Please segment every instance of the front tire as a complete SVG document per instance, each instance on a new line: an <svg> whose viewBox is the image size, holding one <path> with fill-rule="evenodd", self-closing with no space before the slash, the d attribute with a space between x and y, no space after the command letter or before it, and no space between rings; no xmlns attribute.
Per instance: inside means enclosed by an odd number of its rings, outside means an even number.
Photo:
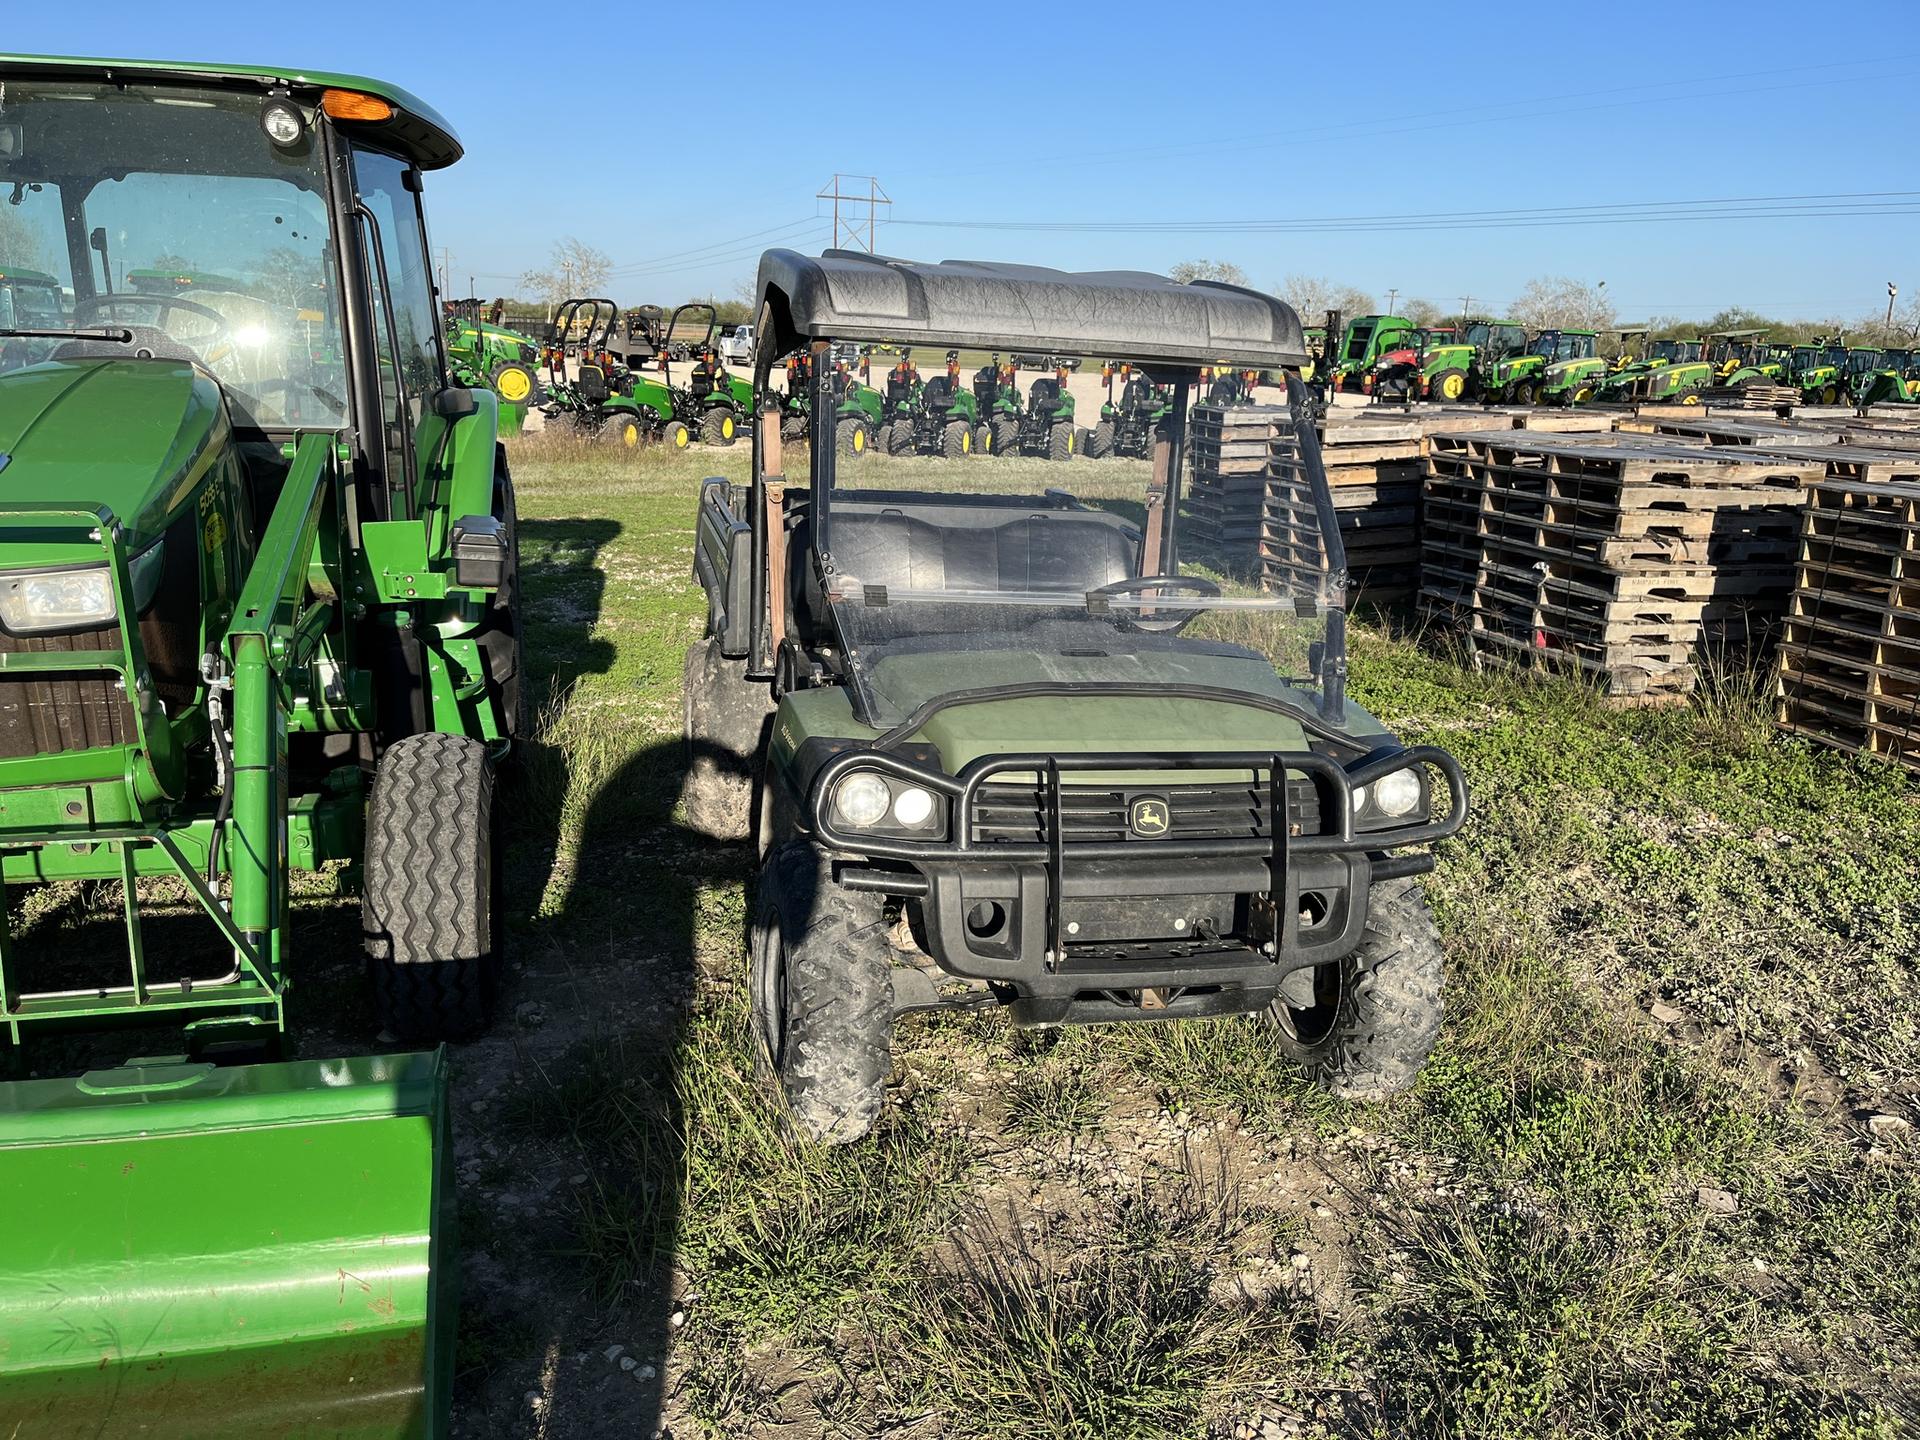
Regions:
<svg viewBox="0 0 1920 1440"><path fill-rule="evenodd" d="M849 417L838 422L836 442L838 454L842 456L857 456L866 454L870 444L869 432L865 421Z"/></svg>
<svg viewBox="0 0 1920 1440"><path fill-rule="evenodd" d="M710 636L688 647L683 670L683 728L687 766L680 799L688 828L707 838L728 843L745 839L751 834L755 775L763 743L767 719L773 708L770 689L747 679L744 660L730 660L721 654L718 640Z"/></svg>
<svg viewBox="0 0 1920 1440"><path fill-rule="evenodd" d="M732 411L723 407L713 407L702 419L701 430L704 443L714 446L730 446L734 444L738 434L738 422Z"/></svg>
<svg viewBox="0 0 1920 1440"><path fill-rule="evenodd" d="M1513 388L1513 403L1521 405L1533 405L1537 394L1535 385L1530 382L1523 381L1516 384Z"/></svg>
<svg viewBox="0 0 1920 1440"><path fill-rule="evenodd" d="M944 427L942 441L943 457L949 460L960 460L969 456L973 449L971 428L964 420L950 422Z"/></svg>
<svg viewBox="0 0 1920 1440"><path fill-rule="evenodd" d="M1110 457L1114 453L1115 443L1115 432L1111 422L1102 421L1092 429L1088 436L1085 448L1086 456L1091 459L1101 459Z"/></svg>
<svg viewBox="0 0 1920 1440"><path fill-rule="evenodd" d="M621 410L612 412L602 426L599 437L602 443L619 452L630 454L638 450L645 441L645 430L637 415L632 412Z"/></svg>
<svg viewBox="0 0 1920 1440"><path fill-rule="evenodd" d="M1072 458L1074 448L1073 441L1073 428L1070 422L1057 422L1050 426L1048 441L1048 459L1055 461L1066 461Z"/></svg>
<svg viewBox="0 0 1920 1440"><path fill-rule="evenodd" d="M1016 453L1018 446L1018 424L1009 418L996 418L990 422L991 437L990 454L1003 455Z"/></svg>
<svg viewBox="0 0 1920 1440"><path fill-rule="evenodd" d="M675 451L684 451L689 448L692 439L691 430L683 421L673 420L665 426L662 436L664 442L669 449Z"/></svg>
<svg viewBox="0 0 1920 1440"><path fill-rule="evenodd" d="M1314 1003L1301 1009L1282 997L1268 1009L1282 1051L1325 1091L1344 1100L1376 1101L1410 1089L1438 1038L1444 1008L1442 993L1443 953L1437 928L1417 881L1401 879L1373 887L1362 942L1350 956L1313 969Z"/></svg>
<svg viewBox="0 0 1920 1440"><path fill-rule="evenodd" d="M468 737L429 731L391 744L379 762L367 811L362 912L374 1007L381 1028L403 1039L425 1042L469 1039L483 1031L490 1019L503 927L500 921L495 777L483 743Z"/></svg>
<svg viewBox="0 0 1920 1440"><path fill-rule="evenodd" d="M761 870L750 956L750 1011L758 1066L777 1086L796 1127L811 1139L830 1144L851 1143L869 1134L880 1113L890 1061L892 988L882 900L878 896L844 890L833 883L830 863L811 844L796 840L774 850Z"/></svg>

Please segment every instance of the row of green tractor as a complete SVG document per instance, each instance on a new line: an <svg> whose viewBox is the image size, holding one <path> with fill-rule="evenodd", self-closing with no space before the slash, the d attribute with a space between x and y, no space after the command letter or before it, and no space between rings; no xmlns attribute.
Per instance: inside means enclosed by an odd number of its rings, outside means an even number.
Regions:
<svg viewBox="0 0 1920 1440"><path fill-rule="evenodd" d="M753 421L752 382L727 372L712 343L718 319L713 305L695 302L677 308L663 328L635 338L630 319L610 298L571 298L561 306L542 357L547 369L545 415L550 425L627 452L655 442L677 450L698 442L718 446L732 445ZM676 347L665 340L679 329L684 316L705 318L702 338L692 346L679 378L675 373ZM658 373L645 372L635 341L644 338L646 353L657 357Z"/></svg>
<svg viewBox="0 0 1920 1440"><path fill-rule="evenodd" d="M1840 340L1798 344L1768 343L1764 330L1717 331L1695 340L1648 340L1648 330L1551 328L1533 331L1515 322L1477 319L1464 326L1419 326L1401 316L1369 315L1352 319L1341 334L1323 383L1330 389L1401 401L1575 405L1590 403L1702 403L1707 393L1759 384L1795 389L1806 404L1920 403L1920 350L1850 347ZM1602 355L1602 335L1610 338L1612 355Z"/></svg>

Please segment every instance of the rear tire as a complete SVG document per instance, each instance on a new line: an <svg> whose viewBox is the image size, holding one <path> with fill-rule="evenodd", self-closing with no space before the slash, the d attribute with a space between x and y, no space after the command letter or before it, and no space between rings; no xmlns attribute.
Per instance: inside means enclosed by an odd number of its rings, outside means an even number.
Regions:
<svg viewBox="0 0 1920 1440"><path fill-rule="evenodd" d="M1443 953L1436 925L1417 881L1401 879L1373 887L1362 942L1349 957L1314 969L1315 1005L1300 1010L1279 999L1268 1010L1281 1050L1324 1090L1341 1099L1376 1101L1410 1089L1437 1039L1444 1010L1442 992Z"/></svg>
<svg viewBox="0 0 1920 1440"><path fill-rule="evenodd" d="M687 652L683 672L683 734L686 746L687 768L680 796L687 826L706 838L726 842L743 840L752 833L754 783L768 720L773 710L770 688L747 680L745 660L729 660L721 654L718 641L711 637L694 643Z"/></svg>
<svg viewBox="0 0 1920 1440"><path fill-rule="evenodd" d="M1086 456L1091 459L1104 459L1113 455L1115 446L1114 428L1110 421L1102 421L1091 430L1086 443Z"/></svg>
<svg viewBox="0 0 1920 1440"><path fill-rule="evenodd" d="M683 421L674 420L667 422L662 435L663 441L671 451L685 451L691 444L692 437L690 428Z"/></svg>
<svg viewBox="0 0 1920 1440"><path fill-rule="evenodd" d="M1073 426L1068 422L1056 422L1050 426L1048 441L1048 459L1056 461L1066 461L1072 458L1074 448Z"/></svg>
<svg viewBox="0 0 1920 1440"><path fill-rule="evenodd" d="M839 421L836 428L837 453L842 456L858 456L866 453L870 445L870 438L866 421L848 417Z"/></svg>
<svg viewBox="0 0 1920 1440"><path fill-rule="evenodd" d="M778 1086L795 1126L812 1140L835 1145L855 1141L870 1133L882 1107L890 1059L893 990L881 897L842 889L833 883L830 863L810 844L797 840L775 849L761 871L751 943L750 1010L758 1067Z"/></svg>
<svg viewBox="0 0 1920 1440"><path fill-rule="evenodd" d="M618 410L611 413L603 423L599 433L599 439L604 445L621 452L630 454L640 449L646 439L645 428L637 415L630 411Z"/></svg>
<svg viewBox="0 0 1920 1440"><path fill-rule="evenodd" d="M896 422L890 427L888 450L889 455L903 455L913 453L915 446L915 434L913 426L907 422Z"/></svg>
<svg viewBox="0 0 1920 1440"><path fill-rule="evenodd" d="M483 1031L490 1017L503 929L499 914L497 819L494 775L483 743L464 736L428 731L391 744L379 763L367 811L362 912L374 1007L381 1028L403 1039L426 1042L468 1039Z"/></svg>
<svg viewBox="0 0 1920 1440"><path fill-rule="evenodd" d="M964 420L950 422L943 428L942 451L944 458L951 460L964 459L972 453L972 434L970 426Z"/></svg>
<svg viewBox="0 0 1920 1440"><path fill-rule="evenodd" d="M715 406L702 417L701 434L703 442L712 446L732 446L737 439L738 421L732 410L725 407Z"/></svg>
<svg viewBox="0 0 1920 1440"><path fill-rule="evenodd" d="M538 385L533 372L527 365L507 360L496 365L489 376L490 383L502 403L526 406L532 404L538 395Z"/></svg>
<svg viewBox="0 0 1920 1440"><path fill-rule="evenodd" d="M1532 382L1523 381L1516 384L1513 388L1513 403L1521 405L1531 405L1535 402L1536 394L1536 388Z"/></svg>
<svg viewBox="0 0 1920 1440"><path fill-rule="evenodd" d="M1018 448L1018 427L1015 421L1005 418L996 418L990 422L991 437L990 454L1005 455L1016 453Z"/></svg>

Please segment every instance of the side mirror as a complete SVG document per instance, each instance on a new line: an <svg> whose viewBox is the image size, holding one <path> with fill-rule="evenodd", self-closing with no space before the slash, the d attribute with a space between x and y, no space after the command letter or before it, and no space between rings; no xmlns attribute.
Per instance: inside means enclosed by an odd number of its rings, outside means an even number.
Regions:
<svg viewBox="0 0 1920 1440"><path fill-rule="evenodd" d="M444 419L457 420L476 413L478 404L471 389L454 386L437 391L433 401L434 413Z"/></svg>
<svg viewBox="0 0 1920 1440"><path fill-rule="evenodd" d="M107 252L108 246L107 234L103 226L92 229L89 239L90 248L104 256Z"/></svg>

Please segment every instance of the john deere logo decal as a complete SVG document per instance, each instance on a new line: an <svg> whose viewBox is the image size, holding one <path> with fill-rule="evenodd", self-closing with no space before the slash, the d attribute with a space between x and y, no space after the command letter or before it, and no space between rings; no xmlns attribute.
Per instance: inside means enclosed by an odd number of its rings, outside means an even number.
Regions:
<svg viewBox="0 0 1920 1440"><path fill-rule="evenodd" d="M1129 812L1129 827L1133 834L1142 838L1161 838L1168 833L1170 825L1168 810L1165 801L1152 797L1144 797L1132 801Z"/></svg>

